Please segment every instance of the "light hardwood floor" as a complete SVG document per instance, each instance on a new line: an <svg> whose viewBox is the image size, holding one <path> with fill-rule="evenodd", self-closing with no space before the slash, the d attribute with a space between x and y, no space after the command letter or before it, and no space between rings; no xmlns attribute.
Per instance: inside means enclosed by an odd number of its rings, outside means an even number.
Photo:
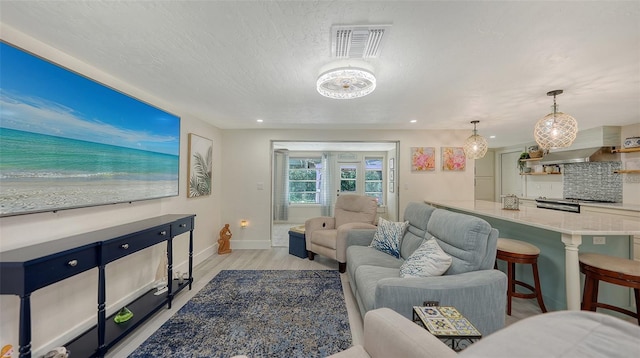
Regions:
<svg viewBox="0 0 640 358"><path fill-rule="evenodd" d="M126 357L131 353L215 276L222 270L321 270L326 269L337 270L337 262L317 255L314 261L299 258L288 254L288 247L277 247L267 250L235 250L231 253L226 255L214 255L194 268L194 282L192 291L182 291L174 298L172 310L162 309L140 327L108 352L107 357ZM361 344L363 337L363 322L353 296L351 292L346 274L342 274L341 277L352 334L353 344ZM512 310L512 316L507 316L507 325L540 312L534 300L514 299Z"/></svg>

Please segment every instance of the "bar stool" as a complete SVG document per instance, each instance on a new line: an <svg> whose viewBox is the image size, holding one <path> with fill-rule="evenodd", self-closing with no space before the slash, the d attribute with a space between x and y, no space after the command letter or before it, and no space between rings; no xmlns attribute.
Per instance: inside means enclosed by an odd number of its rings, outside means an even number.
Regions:
<svg viewBox="0 0 640 358"><path fill-rule="evenodd" d="M640 315L638 312L640 308L640 262L628 259L593 253L580 253L579 258L580 268L581 272L585 274L585 283L583 295L582 310L595 311L597 307L603 308L619 312L628 315L637 319L640 326ZM622 308L603 303L597 302L599 281L602 281L634 289L636 308L636 313Z"/></svg>
<svg viewBox="0 0 640 358"><path fill-rule="evenodd" d="M497 254L496 259L502 260L507 262L507 273L508 279L507 298L507 314L511 316L512 297L523 298L536 298L540 308L543 313L547 312L542 296L537 265L537 261L540 251L538 247L529 243L517 240L502 238L498 238L497 245ZM532 265L534 283L534 287L524 282L517 280L515 276L515 263L522 264L528 264ZM516 291L516 284L528 289L532 293L521 293Z"/></svg>

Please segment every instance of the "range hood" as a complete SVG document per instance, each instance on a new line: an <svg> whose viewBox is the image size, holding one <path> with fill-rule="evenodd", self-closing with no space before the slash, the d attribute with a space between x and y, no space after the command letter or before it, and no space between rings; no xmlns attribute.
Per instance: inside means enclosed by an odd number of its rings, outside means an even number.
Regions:
<svg viewBox="0 0 640 358"><path fill-rule="evenodd" d="M616 155L611 153L612 147L593 147L589 148L552 152L547 154L541 159L540 164L544 165L557 164L576 163L602 161L614 161L618 158Z"/></svg>

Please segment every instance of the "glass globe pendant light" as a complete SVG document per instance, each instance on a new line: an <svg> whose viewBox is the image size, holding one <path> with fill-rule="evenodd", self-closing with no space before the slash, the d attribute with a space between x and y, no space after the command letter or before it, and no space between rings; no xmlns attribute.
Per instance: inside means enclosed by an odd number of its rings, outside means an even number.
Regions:
<svg viewBox="0 0 640 358"><path fill-rule="evenodd" d="M475 120L470 122L474 125L473 134L465 140L463 148L465 154L468 159L478 159L483 158L486 153L488 149L488 145L485 138L477 134L476 124L481 121Z"/></svg>
<svg viewBox="0 0 640 358"><path fill-rule="evenodd" d="M534 129L534 136L535 140L541 149L545 150L569 147L576 138L578 130L576 119L569 115L558 111L558 106L556 103L556 95L562 94L564 90L554 90L547 93L548 96L554 96L553 112L548 114L537 122Z"/></svg>

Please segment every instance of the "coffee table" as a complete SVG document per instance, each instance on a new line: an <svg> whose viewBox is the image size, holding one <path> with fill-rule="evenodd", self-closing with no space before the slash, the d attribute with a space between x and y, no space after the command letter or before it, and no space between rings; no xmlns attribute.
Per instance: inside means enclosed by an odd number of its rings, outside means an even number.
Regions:
<svg viewBox="0 0 640 358"><path fill-rule="evenodd" d="M448 306L413 306L413 321L421 325L433 335L446 343L450 342L451 348L456 351L462 350L468 344L460 345L465 342L470 344L482 337L481 333L454 307Z"/></svg>

